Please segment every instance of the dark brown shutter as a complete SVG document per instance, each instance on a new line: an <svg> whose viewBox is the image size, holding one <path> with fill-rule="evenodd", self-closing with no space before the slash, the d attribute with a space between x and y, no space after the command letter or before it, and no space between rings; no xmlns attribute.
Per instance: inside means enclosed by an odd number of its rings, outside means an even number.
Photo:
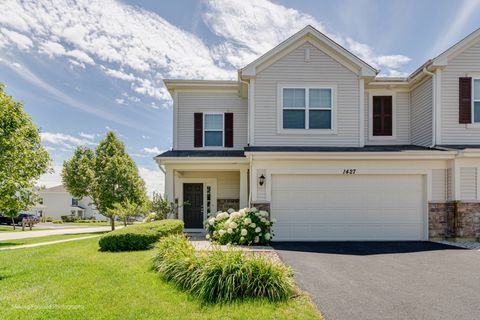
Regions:
<svg viewBox="0 0 480 320"><path fill-rule="evenodd" d="M194 113L194 147L203 147L203 113Z"/></svg>
<svg viewBox="0 0 480 320"><path fill-rule="evenodd" d="M224 116L224 130L225 128L224 134L225 142L224 146L227 147L233 147L233 113L225 113Z"/></svg>
<svg viewBox="0 0 480 320"><path fill-rule="evenodd" d="M472 78L468 77L460 77L459 80L459 123L464 124L472 123L471 118L471 92L472 90L471 86L472 82Z"/></svg>

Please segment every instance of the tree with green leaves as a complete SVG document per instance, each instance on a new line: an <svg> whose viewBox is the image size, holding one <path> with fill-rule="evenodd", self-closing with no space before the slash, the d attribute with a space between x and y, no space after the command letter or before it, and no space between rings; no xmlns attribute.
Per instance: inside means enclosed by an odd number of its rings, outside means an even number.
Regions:
<svg viewBox="0 0 480 320"><path fill-rule="evenodd" d="M0 214L11 217L13 222L15 217L23 210L28 210L30 206L34 204L35 194L33 190L34 185L41 175L49 171L50 156L47 151L41 144L39 130L33 122L30 116L24 111L22 103L16 101L4 92L4 85L0 82Z"/></svg>
<svg viewBox="0 0 480 320"><path fill-rule="evenodd" d="M136 203L132 202L128 199L122 203L114 203L112 209L108 209L110 215L117 216L124 222L124 226L127 226L128 218L147 214L149 204L147 203L150 201L145 201L142 203Z"/></svg>
<svg viewBox="0 0 480 320"><path fill-rule="evenodd" d="M115 203L121 204L126 202L127 200L138 206L143 205L147 199L146 194L144 181L139 175L137 166L133 160L126 152L123 143L119 141L113 132L109 132L94 150L87 147L79 147L75 150L74 155L71 159L64 162L62 173L62 181L67 190L75 197L91 197L94 204L100 213L110 218L112 230L116 229L114 222L116 216L114 208Z"/></svg>

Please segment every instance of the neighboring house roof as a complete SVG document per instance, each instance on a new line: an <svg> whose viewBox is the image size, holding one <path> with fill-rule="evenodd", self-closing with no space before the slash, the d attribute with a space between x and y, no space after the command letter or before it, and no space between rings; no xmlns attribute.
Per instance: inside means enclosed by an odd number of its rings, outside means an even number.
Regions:
<svg viewBox="0 0 480 320"><path fill-rule="evenodd" d="M59 185L57 186L56 186L48 188L41 190L39 191L44 192L67 192L67 191L63 185Z"/></svg>
<svg viewBox="0 0 480 320"><path fill-rule="evenodd" d="M257 67L265 63L270 60L275 60L279 58L279 54L306 38L311 38L313 45L317 45L316 41L323 46L337 57L339 61L343 64L348 61L359 69L359 74L362 76L374 77L379 71L337 43L310 25L307 26L284 41L246 66L240 70L241 76L255 76L257 71Z"/></svg>

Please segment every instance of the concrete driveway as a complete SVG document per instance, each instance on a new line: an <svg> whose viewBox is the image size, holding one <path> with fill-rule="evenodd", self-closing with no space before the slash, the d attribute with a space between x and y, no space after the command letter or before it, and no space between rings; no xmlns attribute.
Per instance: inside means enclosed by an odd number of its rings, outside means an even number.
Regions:
<svg viewBox="0 0 480 320"><path fill-rule="evenodd" d="M480 252L429 242L328 242L298 243L276 243L272 245L285 263L292 266L297 283L312 296L314 302L327 320L334 319L370 319L459 319L480 319Z"/></svg>
<svg viewBox="0 0 480 320"><path fill-rule="evenodd" d="M59 228L47 230L30 231L12 232L0 232L0 241L18 239L19 239L48 236L54 235L69 234L73 234L90 233L110 231L112 227L108 226L82 226L78 227L74 226L70 228ZM124 227L122 226L116 226L116 230Z"/></svg>

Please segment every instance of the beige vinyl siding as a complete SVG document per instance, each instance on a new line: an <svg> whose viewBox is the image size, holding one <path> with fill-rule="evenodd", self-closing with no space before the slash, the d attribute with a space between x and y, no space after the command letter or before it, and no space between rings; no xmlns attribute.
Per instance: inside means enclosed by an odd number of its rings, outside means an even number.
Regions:
<svg viewBox="0 0 480 320"><path fill-rule="evenodd" d="M199 92L179 92L177 106L178 110L177 129L177 150L185 150L194 149L194 112L200 112L204 113L209 112L225 113L230 112L234 114L234 149L241 149L247 145L247 99L240 98L237 91L225 92Z"/></svg>
<svg viewBox="0 0 480 320"><path fill-rule="evenodd" d="M461 200L477 200L477 176L475 167L462 167L460 170L460 192Z"/></svg>
<svg viewBox="0 0 480 320"><path fill-rule="evenodd" d="M433 119L433 110L432 79L431 77L418 86L410 93L411 107L411 143L415 145L427 146L431 146L433 141L432 137L433 133L432 123Z"/></svg>
<svg viewBox="0 0 480 320"><path fill-rule="evenodd" d="M309 146L315 145L326 146L359 146L359 83L357 75L310 43L305 43L258 73L255 84L255 114L254 145L259 146L276 146L280 145L287 146L296 146L300 145ZM337 85L337 134L300 134L278 133L277 126L277 112L280 112L277 101L277 88L279 83L288 82L317 82L327 85ZM304 54L306 47L310 48L310 60L306 63Z"/></svg>
<svg viewBox="0 0 480 320"><path fill-rule="evenodd" d="M370 109L371 111L370 100L370 95L389 95L389 93L380 93L374 92L372 93L366 92L365 97L365 145L379 145L402 144L410 144L410 97L408 92L396 92L395 95L396 112L395 110L396 124L396 139L369 140L369 136L371 119Z"/></svg>
<svg viewBox="0 0 480 320"><path fill-rule="evenodd" d="M445 201L447 196L447 185L446 187L447 179L447 170L445 169L433 169L432 172L432 201Z"/></svg>
<svg viewBox="0 0 480 320"><path fill-rule="evenodd" d="M480 41L478 43L469 48L451 60L442 72L441 93L442 101L441 112L442 116L441 127L441 144L479 144L480 138L480 128L467 128L467 124L459 124L459 104L458 81L459 77L465 77L469 73L480 73Z"/></svg>
<svg viewBox="0 0 480 320"><path fill-rule="evenodd" d="M239 184L240 186L240 175L238 171L188 171L182 173L182 178L213 178L217 179L217 199L239 199L240 191Z"/></svg>

